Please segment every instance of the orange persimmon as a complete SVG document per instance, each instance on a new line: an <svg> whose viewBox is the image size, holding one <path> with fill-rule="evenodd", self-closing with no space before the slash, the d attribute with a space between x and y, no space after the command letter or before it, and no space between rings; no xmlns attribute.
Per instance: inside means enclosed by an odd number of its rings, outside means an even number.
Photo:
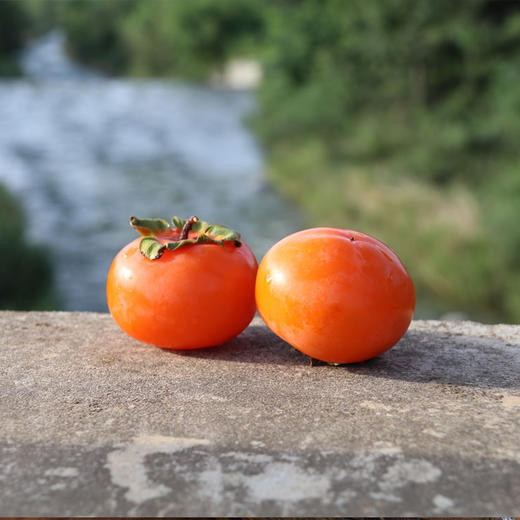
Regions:
<svg viewBox="0 0 520 520"><path fill-rule="evenodd" d="M260 315L271 330L294 347L312 358L331 363L347 363L363 361L375 357L393 346L405 333L412 319L415 306L415 292L412 279L396 254L387 246L373 237L355 231L324 227L305 230L286 237L272 247L263 258L258 269L256 284L256 303Z"/></svg>
<svg viewBox="0 0 520 520"><path fill-rule="evenodd" d="M240 238L239 234L223 226L212 226L193 217L186 221L175 216L172 220L173 228L163 219L138 219L131 217L131 225L143 236L126 245L116 256L110 268L107 281L107 301L110 312L116 322L125 333L141 341L165 348L180 349L193 349L219 345L233 338L245 329L255 314L254 288L257 263L252 251Z"/></svg>

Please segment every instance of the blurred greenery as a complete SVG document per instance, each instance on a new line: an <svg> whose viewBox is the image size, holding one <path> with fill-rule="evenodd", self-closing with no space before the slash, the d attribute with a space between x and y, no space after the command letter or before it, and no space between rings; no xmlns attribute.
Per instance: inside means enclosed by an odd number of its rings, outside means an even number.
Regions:
<svg viewBox="0 0 520 520"><path fill-rule="evenodd" d="M355 2L304 0L300 2L273 3L270 10L264 54L264 81L259 93L261 110L254 123L269 153L269 174L281 191L307 209L311 223L356 228L381 238L400 254L416 282L422 312L463 311L476 318L485 320L520 321L520 146L520 3L483 0L469 2L396 0Z"/></svg>
<svg viewBox="0 0 520 520"><path fill-rule="evenodd" d="M42 310L56 308L57 303L52 284L52 265L46 250L29 244L25 235L25 219L20 203L0 184L0 309L33 309ZM16 76L20 74L17 62L17 54L23 45L31 25L29 12L24 4L16 0L0 0L0 76Z"/></svg>
<svg viewBox="0 0 520 520"><path fill-rule="evenodd" d="M25 232L25 219L20 203L0 184L0 250L2 254L0 262L0 309L19 310L39 310L56 309L57 301L52 287L52 265L47 251L42 248L28 243Z"/></svg>
<svg viewBox="0 0 520 520"><path fill-rule="evenodd" d="M223 2L216 2L212 0L193 0L189 2L183 2L167 0L157 0L153 2L139 2L135 9L122 25L121 32L124 46L131 57L128 70L130 74L141 76L153 75L155 76L174 75L195 79L204 79L221 66L237 52L251 52L255 47L256 38L263 33L263 20L260 9L260 3L247 0L227 0Z"/></svg>
<svg viewBox="0 0 520 520"><path fill-rule="evenodd" d="M17 53L23 43L24 35L28 28L29 23L29 19L23 5L16 0L2 0L0 3L0 77L5 76L17 76L20 72L16 59Z"/></svg>
<svg viewBox="0 0 520 520"><path fill-rule="evenodd" d="M132 0L118 0L114 1L96 0L59 1L56 15L60 25L66 29L68 49L72 57L90 66L95 67L107 73L118 73L127 69L129 65L129 57L123 45L121 26L125 18L139 2Z"/></svg>
<svg viewBox="0 0 520 520"><path fill-rule="evenodd" d="M251 57L261 61L264 77L258 92L259 110L250 122L266 149L268 176L281 192L304 209L310 225L328 225L360 229L381 239L397 250L415 279L422 315L461 310L474 318L492 321L520 321L520 28L520 1L481 0L467 2L412 0L347 2L343 0L111 0L29 0L3 3L1 18L17 43L0 50L0 56L12 53L25 29L24 22L10 24L4 20L29 18L32 31L44 31L56 23L67 31L69 52L77 59L114 75L179 77L206 81L233 57Z"/></svg>
<svg viewBox="0 0 520 520"><path fill-rule="evenodd" d="M178 76L193 79L204 79L217 67L221 66L236 52L252 51L258 47L257 42L258 36L264 33L262 5L258 2L247 0L225 0L219 3L212 0L192 0L188 2L179 0L24 0L27 12L33 22L32 27L40 32L53 26L52 20L66 31L69 51L72 57L109 74L140 76Z"/></svg>

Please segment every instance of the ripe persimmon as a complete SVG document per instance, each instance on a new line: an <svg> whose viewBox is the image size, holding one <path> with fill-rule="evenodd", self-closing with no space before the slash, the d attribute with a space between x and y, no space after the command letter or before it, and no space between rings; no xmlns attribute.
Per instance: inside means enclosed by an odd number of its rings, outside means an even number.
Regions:
<svg viewBox="0 0 520 520"><path fill-rule="evenodd" d="M371 236L355 231L324 227L301 231L286 237L274 245L263 258L258 269L256 284L256 303L260 315L271 330L294 347L312 358L331 363L347 363L363 361L375 357L393 346L405 333L412 319L415 306L415 292L412 279L396 254L387 246Z"/></svg>
<svg viewBox="0 0 520 520"><path fill-rule="evenodd" d="M163 219L139 219L132 217L130 223L143 236L128 244L116 255L109 270L107 282L107 301L110 312L116 322L125 333L141 341L165 348L178 349L193 349L219 345L233 338L245 329L255 314L254 288L257 263L253 253L236 232L223 226L214 226L200 221L195 217L185 220L174 217L171 226Z"/></svg>

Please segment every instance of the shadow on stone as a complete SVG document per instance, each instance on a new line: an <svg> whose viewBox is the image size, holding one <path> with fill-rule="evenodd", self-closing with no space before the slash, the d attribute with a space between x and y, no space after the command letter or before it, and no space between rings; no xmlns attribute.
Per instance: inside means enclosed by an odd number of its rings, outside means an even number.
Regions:
<svg viewBox="0 0 520 520"><path fill-rule="evenodd" d="M331 370L383 378L416 382L432 382L450 385L460 385L484 388L501 388L516 389L520 388L520 348L508 347L498 339L409 330L397 345L382 355L366 362L337 366L321 364L311 368L316 371ZM297 351L262 325L251 325L245 332L233 340L219 347L189 351L171 351L174 355L246 363L266 363L279 365L304 366L309 365L309 358Z"/></svg>
<svg viewBox="0 0 520 520"><path fill-rule="evenodd" d="M496 339L479 337L448 335L440 333L410 330L395 347L378 357L364 363L348 365L341 367L352 373L415 382L431 382L450 385L478 387L483 388L501 388L516 389L520 388L520 348L505 347L504 343Z"/></svg>
<svg viewBox="0 0 520 520"><path fill-rule="evenodd" d="M309 364L309 358L302 354L278 337L263 325L252 324L241 334L232 340L220 346L201 349L179 351L167 349L162 349L166 352L185 357L210 359L234 362L249 363L264 363L280 365L302 365Z"/></svg>

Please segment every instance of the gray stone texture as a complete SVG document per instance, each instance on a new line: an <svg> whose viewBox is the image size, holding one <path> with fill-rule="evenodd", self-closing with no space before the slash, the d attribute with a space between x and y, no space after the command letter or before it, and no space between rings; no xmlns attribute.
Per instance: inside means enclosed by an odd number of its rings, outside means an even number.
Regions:
<svg viewBox="0 0 520 520"><path fill-rule="evenodd" d="M4 516L403 516L520 516L520 326L490 326L467 322L416 321L398 345L380 357L364 363L335 367L324 364L310 367L307 358L273 335L257 318L241 336L221 347L188 352L168 351L137 342L120 331L109 315L90 313L32 313L0 312L0 514Z"/></svg>

